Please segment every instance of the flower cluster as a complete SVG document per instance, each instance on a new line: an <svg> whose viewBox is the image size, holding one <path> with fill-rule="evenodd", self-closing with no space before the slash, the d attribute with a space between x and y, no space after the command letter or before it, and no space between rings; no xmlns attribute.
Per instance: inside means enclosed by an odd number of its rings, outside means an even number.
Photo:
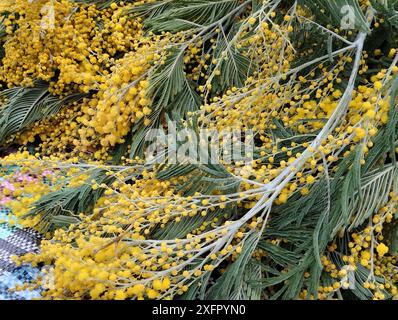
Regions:
<svg viewBox="0 0 398 320"><path fill-rule="evenodd" d="M387 22L380 16L360 17L364 25L356 32L322 24L310 3L298 5L273 0L255 1L228 1L221 7L217 1L199 1L182 7L179 2L129 1L106 2L103 6L66 0L10 0L0 4L1 23L5 32L0 67L0 84L8 89L0 93L0 137L5 141L0 149L0 203L8 207L23 226L37 229L46 236L39 253L16 258L17 263L28 263L43 267L43 277L32 285L43 287L43 297L50 299L172 299L178 296L189 297L205 296L228 299L244 296L245 288L258 298L271 296L308 299L340 299L348 289L360 298L388 299L397 297L397 255L394 242L397 201L397 129L396 93L398 70L398 55L391 43L375 50L368 49L366 28L382 28ZM230 130L250 133L254 152L241 155L251 161L220 159L219 163L190 163L185 156L179 163L155 163L143 158L147 131L153 127L163 133L172 128L170 122L182 128L204 129L218 133ZM35 88L39 82L46 85L42 95L20 102L20 88ZM369 1L359 1L362 12L372 12ZM242 135L231 139L239 146L244 139ZM19 127L9 136L3 132L10 127ZM265 283L260 289L252 287L255 282ZM321 10L327 17L327 6Z"/></svg>

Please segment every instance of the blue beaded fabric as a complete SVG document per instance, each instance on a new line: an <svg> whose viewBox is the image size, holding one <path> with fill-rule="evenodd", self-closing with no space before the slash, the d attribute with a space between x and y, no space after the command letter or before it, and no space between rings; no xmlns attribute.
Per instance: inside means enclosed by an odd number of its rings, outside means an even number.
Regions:
<svg viewBox="0 0 398 320"><path fill-rule="evenodd" d="M9 222L11 218L15 221L11 211L6 207L0 204L0 289L0 300L27 300L40 298L40 290L32 290L16 291L12 289L14 288L30 282L40 274L40 269L28 265L18 266L14 263L11 257L15 255L20 256L30 252L34 253L39 251L40 235L31 229L24 229L17 225L10 226Z"/></svg>

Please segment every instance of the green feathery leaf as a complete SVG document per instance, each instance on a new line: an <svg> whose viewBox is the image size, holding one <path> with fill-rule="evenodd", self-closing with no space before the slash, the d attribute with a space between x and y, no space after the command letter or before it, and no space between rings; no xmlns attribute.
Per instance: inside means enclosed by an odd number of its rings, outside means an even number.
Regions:
<svg viewBox="0 0 398 320"><path fill-rule="evenodd" d="M51 94L48 89L48 85L43 82L39 82L32 88L19 87L3 90L0 94L1 97L6 100L5 104L0 108L0 143L4 143L4 141L12 135L27 128L36 122L51 115L58 113L62 107L75 101L80 100L83 96L83 94L73 94L61 99Z"/></svg>
<svg viewBox="0 0 398 320"><path fill-rule="evenodd" d="M54 191L44 196L32 205L32 209L28 212L26 216L33 216L40 215L39 229L42 234L53 230L57 227L63 226L67 226L71 223L75 223L79 221L78 214L91 212L92 209L97 200L101 197L104 191L104 188L100 187L94 190L90 184L87 183L82 186L72 188L64 187L57 191ZM113 177L106 175L106 171L99 169L95 169L91 174L88 180L95 180L97 184L104 184L108 185L115 181Z"/></svg>
<svg viewBox="0 0 398 320"><path fill-rule="evenodd" d="M167 2L167 8L157 12L161 14L154 15L145 21L145 26L150 30L156 32L168 31L175 32L192 29L205 27L215 23L222 19L235 9L237 9L240 5L240 1L236 0L188 0L176 0ZM246 1L248 5L251 1Z"/></svg>

